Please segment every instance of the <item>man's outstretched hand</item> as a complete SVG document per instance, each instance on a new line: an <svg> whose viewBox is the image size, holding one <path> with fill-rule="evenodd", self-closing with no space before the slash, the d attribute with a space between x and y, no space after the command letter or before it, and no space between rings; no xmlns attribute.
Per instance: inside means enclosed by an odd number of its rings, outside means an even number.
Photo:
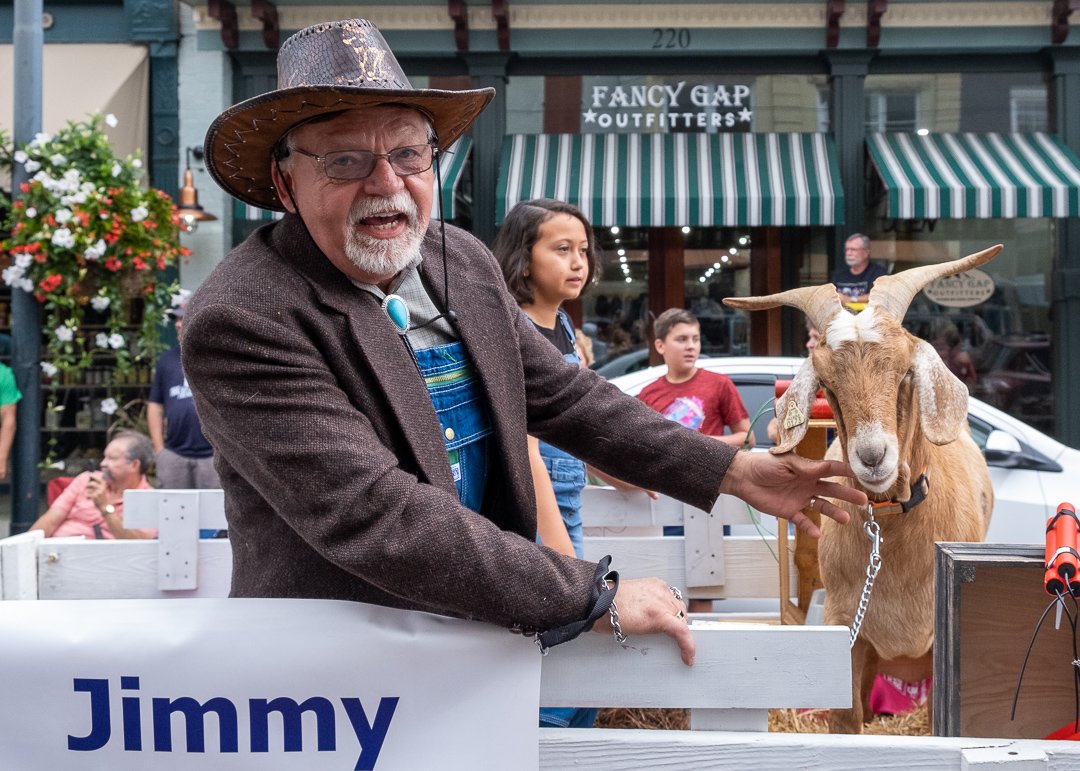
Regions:
<svg viewBox="0 0 1080 771"><path fill-rule="evenodd" d="M759 510L790 521L811 537L820 537L820 529L802 512L803 508L809 507L842 524L849 521L849 513L828 499L833 498L864 506L868 500L863 492L834 481L826 481L830 477L850 477L855 476L847 463L839 461L806 459L792 453L777 455L766 453L739 452L733 460L720 486L720 492L737 496Z"/></svg>

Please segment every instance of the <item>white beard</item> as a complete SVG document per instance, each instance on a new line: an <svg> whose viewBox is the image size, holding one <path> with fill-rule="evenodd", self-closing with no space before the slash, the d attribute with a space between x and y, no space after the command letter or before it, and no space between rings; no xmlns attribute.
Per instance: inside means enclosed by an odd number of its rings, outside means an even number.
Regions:
<svg viewBox="0 0 1080 771"><path fill-rule="evenodd" d="M376 276L392 276L403 270L417 256L426 228L426 223L422 223L414 201L406 192L402 191L388 198L370 199L357 203L349 213L345 244L345 255L354 266L365 273ZM360 221L369 217L382 215L391 212L400 212L406 219L406 231L400 236L393 239L374 238L358 230Z"/></svg>

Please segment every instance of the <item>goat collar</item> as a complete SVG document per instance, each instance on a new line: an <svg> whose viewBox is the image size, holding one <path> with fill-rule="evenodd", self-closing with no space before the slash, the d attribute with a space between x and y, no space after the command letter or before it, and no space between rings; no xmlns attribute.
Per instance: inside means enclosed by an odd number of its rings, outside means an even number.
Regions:
<svg viewBox="0 0 1080 771"><path fill-rule="evenodd" d="M911 485L911 496L907 501L901 502L894 499L889 501L871 502L871 506L875 515L896 514L906 513L926 499L930 487L925 466L919 475Z"/></svg>

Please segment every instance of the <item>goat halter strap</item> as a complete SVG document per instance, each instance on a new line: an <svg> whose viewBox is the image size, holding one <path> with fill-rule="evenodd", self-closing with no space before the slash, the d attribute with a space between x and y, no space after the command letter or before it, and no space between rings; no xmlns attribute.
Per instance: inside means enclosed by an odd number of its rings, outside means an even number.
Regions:
<svg viewBox="0 0 1080 771"><path fill-rule="evenodd" d="M926 499L930 486L926 467L911 485L911 496L907 501L901 502L894 499L890 501L874 502L870 504L875 515L901 514L906 513Z"/></svg>

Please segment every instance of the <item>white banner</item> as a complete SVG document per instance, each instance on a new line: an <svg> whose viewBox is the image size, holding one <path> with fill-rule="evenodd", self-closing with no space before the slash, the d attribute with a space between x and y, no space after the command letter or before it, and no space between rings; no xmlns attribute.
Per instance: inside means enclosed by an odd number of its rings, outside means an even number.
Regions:
<svg viewBox="0 0 1080 771"><path fill-rule="evenodd" d="M98 769L110 771L161 769L357 770L362 769L537 769L540 657L532 641L488 625L355 603L316 600L180 599L0 602L0 767L17 771L44 769Z"/></svg>

